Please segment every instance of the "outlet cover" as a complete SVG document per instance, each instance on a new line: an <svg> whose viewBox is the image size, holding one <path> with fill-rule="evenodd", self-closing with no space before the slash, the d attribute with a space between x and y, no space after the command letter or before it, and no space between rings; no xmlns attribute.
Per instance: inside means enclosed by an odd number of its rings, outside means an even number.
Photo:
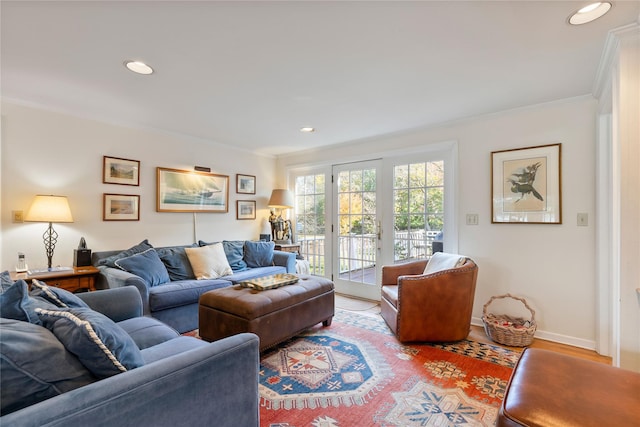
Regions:
<svg viewBox="0 0 640 427"><path fill-rule="evenodd" d="M13 211L12 212L12 221L15 223L22 223L24 222L24 218L23 211L21 210L15 210Z"/></svg>
<svg viewBox="0 0 640 427"><path fill-rule="evenodd" d="M586 213L578 213L577 216L577 225L580 226L588 226L588 214Z"/></svg>

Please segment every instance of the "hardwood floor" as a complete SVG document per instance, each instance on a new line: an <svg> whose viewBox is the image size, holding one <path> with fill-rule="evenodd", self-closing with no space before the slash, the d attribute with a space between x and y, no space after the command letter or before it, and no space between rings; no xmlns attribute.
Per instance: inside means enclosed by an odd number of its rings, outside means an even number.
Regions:
<svg viewBox="0 0 640 427"><path fill-rule="evenodd" d="M611 365L612 361L610 357L600 355L594 351L553 342L536 338L529 347L544 349L605 364ZM336 294L336 307L352 311L380 314L380 307L378 303L373 301L359 299L340 294ZM506 346L496 343L489 338L486 334L483 327L472 325L469 339L479 342L497 345L516 351L522 352L523 348Z"/></svg>

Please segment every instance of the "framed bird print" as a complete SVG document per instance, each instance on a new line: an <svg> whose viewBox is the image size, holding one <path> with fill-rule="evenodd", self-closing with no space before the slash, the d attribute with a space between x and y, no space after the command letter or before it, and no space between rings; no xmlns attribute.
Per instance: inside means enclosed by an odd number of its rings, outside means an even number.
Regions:
<svg viewBox="0 0 640 427"><path fill-rule="evenodd" d="M562 224L561 199L561 144L551 144L547 145L491 152L492 183L492 223Z"/></svg>

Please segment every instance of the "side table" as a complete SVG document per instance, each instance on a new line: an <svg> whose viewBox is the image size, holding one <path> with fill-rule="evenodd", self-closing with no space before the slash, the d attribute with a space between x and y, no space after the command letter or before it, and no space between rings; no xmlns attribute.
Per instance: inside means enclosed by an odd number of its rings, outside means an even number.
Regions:
<svg viewBox="0 0 640 427"><path fill-rule="evenodd" d="M71 292L96 291L95 284L96 278L100 271L99 269L93 266L84 266L82 267L75 267L71 270L33 273L35 274L11 272L10 275L12 280L25 279L29 284L33 278L47 283L47 285L61 288Z"/></svg>
<svg viewBox="0 0 640 427"><path fill-rule="evenodd" d="M286 252L290 252L294 253L299 254L300 252L301 245L299 243L287 244L277 244L276 242L275 246L275 250L283 251Z"/></svg>

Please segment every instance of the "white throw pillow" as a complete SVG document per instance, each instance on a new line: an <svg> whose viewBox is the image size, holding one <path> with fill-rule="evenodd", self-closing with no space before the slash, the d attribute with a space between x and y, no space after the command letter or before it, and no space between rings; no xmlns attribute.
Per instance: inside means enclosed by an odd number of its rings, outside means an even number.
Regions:
<svg viewBox="0 0 640 427"><path fill-rule="evenodd" d="M466 261L466 257L455 254L451 254L439 252L436 252L431 258L425 268L423 274L430 274L436 272L450 269L459 267L463 265Z"/></svg>
<svg viewBox="0 0 640 427"><path fill-rule="evenodd" d="M196 279L200 280L205 279L213 279L232 274L233 272L226 257L222 243L215 243L215 244L194 248L185 248L185 251L195 275Z"/></svg>

